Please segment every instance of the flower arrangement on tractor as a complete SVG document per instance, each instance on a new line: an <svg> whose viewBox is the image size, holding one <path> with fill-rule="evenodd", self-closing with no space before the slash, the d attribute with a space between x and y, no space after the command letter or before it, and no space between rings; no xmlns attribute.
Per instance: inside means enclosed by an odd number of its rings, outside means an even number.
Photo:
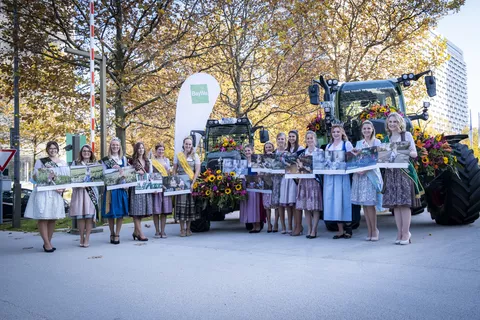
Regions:
<svg viewBox="0 0 480 320"><path fill-rule="evenodd" d="M206 200L212 205L222 208L230 206L234 206L247 197L247 192L244 187L243 180L236 176L235 172L223 173L220 169L214 172L208 168L195 182L193 186L193 191L192 195L195 196L200 197Z"/></svg>
<svg viewBox="0 0 480 320"><path fill-rule="evenodd" d="M327 131L325 120L320 110L317 115L318 116L313 117L310 122L307 126L307 130L310 130L316 133L317 136L326 135Z"/></svg>
<svg viewBox="0 0 480 320"><path fill-rule="evenodd" d="M390 113L395 112L396 112L403 117L404 117L403 113L396 109L396 108L385 105L375 104L365 108L360 112L359 117L359 118L362 122L366 120L375 119L386 119Z"/></svg>
<svg viewBox="0 0 480 320"><path fill-rule="evenodd" d="M242 145L238 143L231 137L226 136L224 137L219 137L216 144L213 146L211 152L218 152L237 151L243 151L243 149Z"/></svg>
<svg viewBox="0 0 480 320"><path fill-rule="evenodd" d="M424 174L428 176L436 176L441 172L445 170L451 170L452 172L456 172L455 164L457 160L455 156L452 153L452 149L450 145L446 140L443 134L439 134L434 136L428 134L417 127L413 132L413 136L417 150L418 156L414 161L415 168L419 174Z"/></svg>

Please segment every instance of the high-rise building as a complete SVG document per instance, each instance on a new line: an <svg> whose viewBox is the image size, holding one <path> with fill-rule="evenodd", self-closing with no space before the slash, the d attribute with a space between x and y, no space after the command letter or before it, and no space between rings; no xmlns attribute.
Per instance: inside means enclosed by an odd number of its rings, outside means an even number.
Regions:
<svg viewBox="0 0 480 320"><path fill-rule="evenodd" d="M437 81L437 95L431 99L430 116L431 121L429 125L431 128L439 132L452 133L461 133L464 128L469 125L469 111L467 93L467 67L463 57L463 51L451 42L447 40L447 52L450 57L447 61L433 71Z"/></svg>

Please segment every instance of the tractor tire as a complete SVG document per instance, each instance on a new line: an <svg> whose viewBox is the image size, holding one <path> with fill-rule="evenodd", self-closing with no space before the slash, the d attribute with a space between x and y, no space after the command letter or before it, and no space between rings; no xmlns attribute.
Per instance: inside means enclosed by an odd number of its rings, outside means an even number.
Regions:
<svg viewBox="0 0 480 320"><path fill-rule="evenodd" d="M457 164L458 176L450 171L445 171L438 177L434 183L430 184L426 191L426 197L430 214L437 224L444 225L462 225L472 223L480 217L480 168L478 164L478 159L474 156L473 151L463 144L457 143L452 145L453 153L457 158Z"/></svg>
<svg viewBox="0 0 480 320"><path fill-rule="evenodd" d="M199 219L195 220L191 222L191 231L195 233L202 232L206 232L210 230L210 222L207 218L202 215L203 216Z"/></svg>

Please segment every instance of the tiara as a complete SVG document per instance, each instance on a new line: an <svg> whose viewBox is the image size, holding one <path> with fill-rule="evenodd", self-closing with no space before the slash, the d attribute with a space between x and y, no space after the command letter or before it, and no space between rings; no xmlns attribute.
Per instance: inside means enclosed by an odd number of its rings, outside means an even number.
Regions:
<svg viewBox="0 0 480 320"><path fill-rule="evenodd" d="M113 137L111 140L112 143L114 141L121 142L120 138L116 137Z"/></svg>
<svg viewBox="0 0 480 320"><path fill-rule="evenodd" d="M344 126L344 122L340 121L339 119L335 119L331 121L331 126L334 127L342 127Z"/></svg>

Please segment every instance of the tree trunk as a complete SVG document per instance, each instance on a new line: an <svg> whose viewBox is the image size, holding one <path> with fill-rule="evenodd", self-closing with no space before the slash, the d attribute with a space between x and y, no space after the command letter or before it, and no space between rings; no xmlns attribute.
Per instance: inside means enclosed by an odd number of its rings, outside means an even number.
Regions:
<svg viewBox="0 0 480 320"><path fill-rule="evenodd" d="M125 59L125 52L122 46L123 40L122 33L123 35L123 11L121 3L121 0L115 0L116 12L116 34L115 55L114 72L118 82L115 92L115 99L113 104L115 109L115 129L116 135L121 141L122 149L125 155L126 149L126 130L125 125L126 115L124 107L123 94L124 87L123 80L124 82Z"/></svg>

